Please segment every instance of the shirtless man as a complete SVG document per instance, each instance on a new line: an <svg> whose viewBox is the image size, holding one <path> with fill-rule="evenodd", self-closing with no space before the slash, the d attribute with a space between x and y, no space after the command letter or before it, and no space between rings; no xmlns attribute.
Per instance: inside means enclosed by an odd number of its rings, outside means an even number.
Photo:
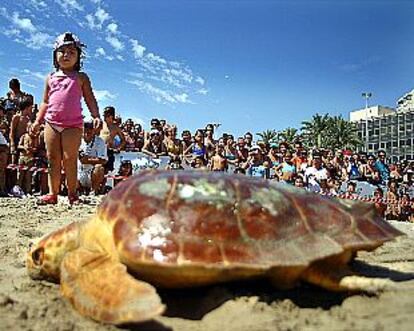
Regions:
<svg viewBox="0 0 414 331"><path fill-rule="evenodd" d="M114 154L119 152L124 149L126 142L124 135L120 127L114 122L115 116L115 108L111 106L107 106L104 110L104 120L102 129L100 133L100 137L105 141L107 148L107 155L108 159L105 165L105 172L113 171L114 169L115 156Z"/></svg>
<svg viewBox="0 0 414 331"><path fill-rule="evenodd" d="M19 107L20 103L24 100L22 99L28 96L32 98L32 104L33 102L33 96L30 95L22 91L21 89L19 80L16 78L14 78L9 81L9 87L10 89L8 93L7 91L5 106L7 119L9 123L14 115L16 114L16 112L19 108L22 109Z"/></svg>
<svg viewBox="0 0 414 331"><path fill-rule="evenodd" d="M215 150L215 154L213 155L209 164L209 170L214 171L227 171L228 165L227 159L224 155L224 145L220 144L217 144Z"/></svg>
<svg viewBox="0 0 414 331"><path fill-rule="evenodd" d="M11 121L10 128L9 136L10 146L10 151L12 155L12 164L18 164L18 158L17 147L19 143L20 139L27 131L28 124L31 120L32 109L33 105L33 100L31 96L24 96L20 102L19 105L20 112L14 115Z"/></svg>

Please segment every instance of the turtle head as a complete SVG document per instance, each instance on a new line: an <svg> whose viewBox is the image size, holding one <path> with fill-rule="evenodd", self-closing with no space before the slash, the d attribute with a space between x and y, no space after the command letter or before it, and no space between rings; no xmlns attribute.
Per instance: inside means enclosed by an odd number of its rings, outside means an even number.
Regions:
<svg viewBox="0 0 414 331"><path fill-rule="evenodd" d="M81 222L74 222L65 227L51 233L36 243L30 243L26 266L29 274L32 279L44 279L56 282L58 282L60 278L60 269L61 263L65 255L79 246L79 231L81 226Z"/></svg>

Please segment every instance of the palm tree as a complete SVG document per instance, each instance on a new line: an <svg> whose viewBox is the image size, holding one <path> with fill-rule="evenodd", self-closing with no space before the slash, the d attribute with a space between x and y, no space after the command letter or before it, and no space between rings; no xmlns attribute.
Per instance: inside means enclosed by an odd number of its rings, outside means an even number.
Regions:
<svg viewBox="0 0 414 331"><path fill-rule="evenodd" d="M305 139L306 144L310 147L315 147L320 148L326 145L327 135L327 130L329 126L329 114L321 115L318 114L314 115L310 121L303 121L301 130Z"/></svg>
<svg viewBox="0 0 414 331"><path fill-rule="evenodd" d="M329 119L330 124L327 136L329 148L334 149L350 149L354 150L363 144L358 136L357 129L354 124L345 120L340 116L335 116Z"/></svg>
<svg viewBox="0 0 414 331"><path fill-rule="evenodd" d="M292 144L296 141L295 140L299 138L298 131L298 129L289 127L279 132L278 139L284 141L291 145Z"/></svg>
<svg viewBox="0 0 414 331"><path fill-rule="evenodd" d="M276 130L272 129L268 129L260 133L256 133L257 137L258 136L267 144L272 142L277 141L278 136L278 132Z"/></svg>

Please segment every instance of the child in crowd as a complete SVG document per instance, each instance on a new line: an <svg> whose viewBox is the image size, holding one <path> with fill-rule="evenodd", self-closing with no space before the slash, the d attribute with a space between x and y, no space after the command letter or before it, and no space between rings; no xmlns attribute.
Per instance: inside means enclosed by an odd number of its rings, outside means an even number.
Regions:
<svg viewBox="0 0 414 331"><path fill-rule="evenodd" d="M249 157L247 161L243 167L246 171L248 176L255 177L264 178L268 178L268 170L263 164L263 157L262 150L258 145L254 145L250 148L249 153Z"/></svg>
<svg viewBox="0 0 414 331"><path fill-rule="evenodd" d="M25 167L19 170L18 184L22 189L25 194L32 194L32 176L33 172L31 169L35 164L35 156L38 150L39 144L39 132L32 129L31 126L31 122L27 126L27 132L23 134L19 141L18 148L20 154L19 161L19 166Z"/></svg>
<svg viewBox="0 0 414 331"><path fill-rule="evenodd" d="M114 186L115 186L119 183L124 180L128 177L132 176L133 172L133 169L132 164L130 160L122 160L118 170L117 178L114 179Z"/></svg>
<svg viewBox="0 0 414 331"><path fill-rule="evenodd" d="M209 170L216 171L227 171L228 167L228 163L224 153L225 152L224 145L220 144L217 144L215 148L215 153L212 157L208 166Z"/></svg>
<svg viewBox="0 0 414 331"><path fill-rule="evenodd" d="M10 142L10 152L12 155L12 164L18 164L18 158L19 153L17 148L21 137L27 132L28 125L31 121L31 117L33 105L33 98L28 95L22 97L21 101L18 106L21 111L14 115L11 121L10 128L9 138Z"/></svg>
<svg viewBox="0 0 414 331"><path fill-rule="evenodd" d="M69 204L74 204L80 202L76 192L77 184L77 172L78 152L81 142L83 126L83 120L81 104L81 98L83 97L93 119L94 127L98 128L101 122L98 107L89 78L86 73L80 71L81 65L82 50L84 46L74 34L68 32L59 36L55 41L53 55L53 61L56 71L46 78L43 101L41 105L35 122L33 126L34 130L38 130L41 123L45 120L45 139L49 164L48 178L49 182L49 194L41 197L38 202L42 204L57 204L60 189L62 164L66 175Z"/></svg>

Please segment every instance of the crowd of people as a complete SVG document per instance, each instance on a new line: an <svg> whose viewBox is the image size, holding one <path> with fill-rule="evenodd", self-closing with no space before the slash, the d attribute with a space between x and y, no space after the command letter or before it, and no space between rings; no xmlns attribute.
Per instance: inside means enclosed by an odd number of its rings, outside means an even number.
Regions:
<svg viewBox="0 0 414 331"><path fill-rule="evenodd" d="M372 200L385 218L413 221L411 190L413 186L414 162L404 161L393 164L388 163L385 151L380 149L376 155L346 150L333 150L309 148L300 139L292 143L286 142L255 140L251 131L237 137L228 132L218 137L213 124L208 124L193 132L186 130L179 131L177 126L162 119L152 118L147 129L130 119L123 120L111 105L104 108L102 120L88 76L80 70L83 45L76 36L70 33L65 33L56 39L53 56L56 71L47 77L43 99L38 108L32 96L22 91L19 80L14 78L9 81L9 92L0 101L0 196L19 196L36 193L40 195L39 204L56 204L59 195L67 194L71 204L80 203L79 194L103 194L108 191L107 179L115 175L114 185L133 174L132 161L124 161L115 169L115 154L125 151L141 153L152 159L168 157L166 168L170 170L195 169L202 171L230 172L282 182L326 195L339 196L343 198L358 199L358 181L372 185ZM84 121L80 104L80 98L84 99L92 117L92 121Z"/></svg>
<svg viewBox="0 0 414 331"><path fill-rule="evenodd" d="M282 182L323 194L351 198L358 198L358 182L365 182L375 186L373 197L384 217L391 219L413 220L411 206L412 198L410 192L413 182L414 162L403 161L393 164L388 163L385 151L379 150L375 155L345 150L333 150L306 148L303 142L299 140L293 143L254 141L253 133L247 132L242 136L236 137L227 132L216 138L214 125L210 124L192 133L188 130L178 131L177 126L162 119L152 118L147 129L130 119L123 120L117 115L114 107L109 106L104 109L102 126L95 128L92 122L86 121L83 125L82 141L78 153L77 189L79 193L104 194L108 189L107 180L108 174L116 174L117 179L115 183L133 174L131 161L122 161L118 169L114 169L116 153L124 152L139 152L153 159L168 157L169 161L166 168L171 170L192 169L238 173L269 180ZM46 172L50 169L44 136L45 126L41 125L39 130L33 130L32 123L36 120L37 107L33 102L33 97L21 91L17 79L11 79L10 84L10 91L0 104L0 196L37 193L48 194L48 189ZM60 180L58 191L64 194L67 189L64 180Z"/></svg>

